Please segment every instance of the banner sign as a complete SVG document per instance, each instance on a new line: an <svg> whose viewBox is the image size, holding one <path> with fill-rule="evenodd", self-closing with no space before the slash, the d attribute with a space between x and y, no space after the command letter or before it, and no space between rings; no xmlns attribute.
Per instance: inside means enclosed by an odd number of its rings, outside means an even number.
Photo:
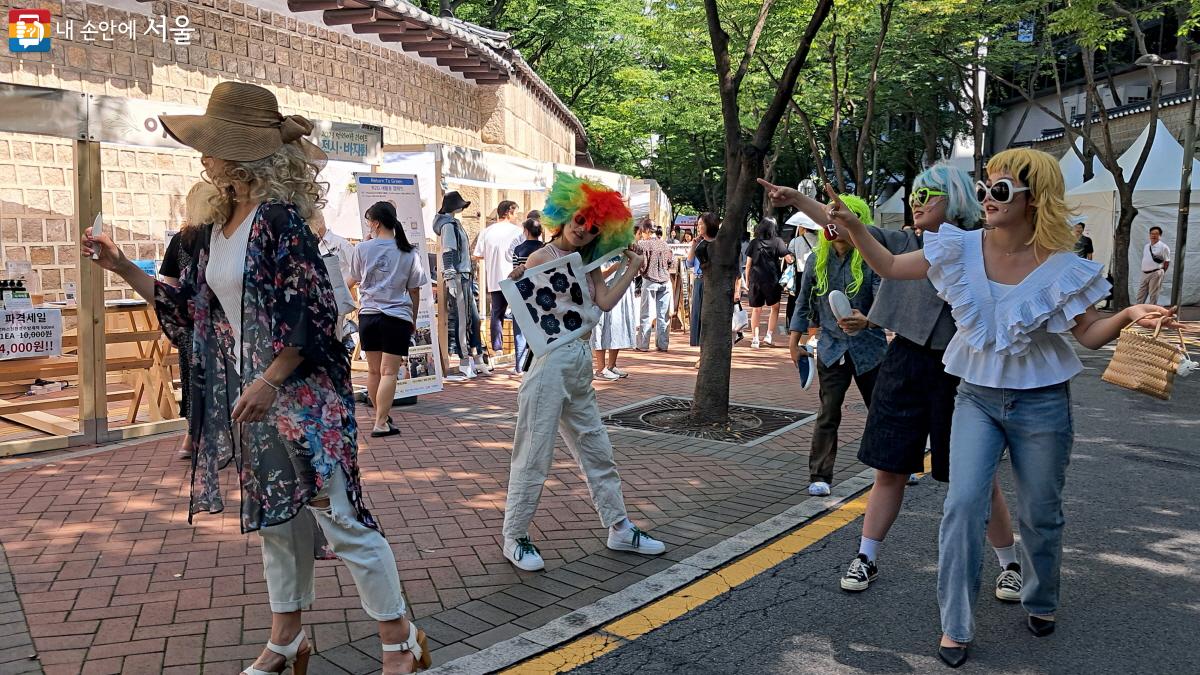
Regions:
<svg viewBox="0 0 1200 675"><path fill-rule="evenodd" d="M89 138L95 141L137 146L181 149L185 147L167 134L159 119L159 115L203 115L206 109L200 107L113 96L95 95L88 102L87 126ZM383 143L383 127L366 124L311 120L315 126L309 140L322 149L330 160L359 162L370 164L378 163Z"/></svg>
<svg viewBox="0 0 1200 675"><path fill-rule="evenodd" d="M437 392L443 389L438 332L435 328L435 305L430 281L421 290L419 307L416 312L413 341L406 364L400 368L396 393L397 398ZM428 255L417 176L412 174L355 174L356 190L360 215L376 202L383 201L392 203L421 264L427 267ZM363 238L366 239L366 223L362 221ZM429 278L433 278L433 272L427 270Z"/></svg>
<svg viewBox="0 0 1200 675"><path fill-rule="evenodd" d="M49 357L61 355L63 326L61 310L55 309L29 309L27 310L0 310L0 360L36 357Z"/></svg>
<svg viewBox="0 0 1200 675"><path fill-rule="evenodd" d="M375 164L380 162L383 140L383 128L374 125L321 121L315 121L313 132L309 139L327 154L329 160Z"/></svg>

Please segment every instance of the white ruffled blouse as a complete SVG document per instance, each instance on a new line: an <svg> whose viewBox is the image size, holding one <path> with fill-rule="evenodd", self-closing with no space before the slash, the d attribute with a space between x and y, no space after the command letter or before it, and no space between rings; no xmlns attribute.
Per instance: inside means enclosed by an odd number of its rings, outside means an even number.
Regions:
<svg viewBox="0 0 1200 675"><path fill-rule="evenodd" d="M1052 255L1013 287L989 281L986 274L982 247L983 230L965 231L951 224L943 224L938 232L925 232L923 253L930 264L928 276L941 298L950 304L958 329L943 357L947 372L977 386L1013 389L1031 389L1063 383L1082 371L1082 364L1065 335L1075 326L1075 319L1107 295L1111 286L1104 276L1102 264L1065 252Z"/></svg>

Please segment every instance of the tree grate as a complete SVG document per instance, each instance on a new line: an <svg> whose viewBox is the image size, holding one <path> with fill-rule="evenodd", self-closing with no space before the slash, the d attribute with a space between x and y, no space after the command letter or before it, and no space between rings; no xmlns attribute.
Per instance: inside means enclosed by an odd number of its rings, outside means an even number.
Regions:
<svg viewBox="0 0 1200 675"><path fill-rule="evenodd" d="M816 416L812 412L746 405L730 404L728 423L718 425L694 422L690 416L691 398L662 396L610 412L602 419L607 426L625 429L693 438L737 445L754 445L812 420Z"/></svg>

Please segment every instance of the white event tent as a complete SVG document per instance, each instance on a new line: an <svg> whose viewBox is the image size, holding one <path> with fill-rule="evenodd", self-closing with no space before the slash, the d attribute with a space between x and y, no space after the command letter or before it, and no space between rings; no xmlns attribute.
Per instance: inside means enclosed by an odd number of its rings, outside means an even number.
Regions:
<svg viewBox="0 0 1200 675"><path fill-rule="evenodd" d="M1063 174L1066 190L1070 191L1084 183L1084 166L1075 150L1068 150L1059 161L1060 168ZM1076 139L1075 146L1081 153L1083 140L1081 137ZM1093 165L1099 164L1093 158Z"/></svg>
<svg viewBox="0 0 1200 675"><path fill-rule="evenodd" d="M902 185L891 197L876 207L875 214L876 225L880 228L898 230L902 228L905 222L905 207L904 202L905 190Z"/></svg>
<svg viewBox="0 0 1200 675"><path fill-rule="evenodd" d="M1148 231L1154 225L1163 229L1163 241L1172 249L1172 259L1180 257L1175 243L1183 149L1160 119L1147 161L1134 192L1134 205L1139 212L1132 225L1128 255L1130 296L1135 296L1139 282L1142 252L1148 241ZM1113 258L1113 236L1120 213L1120 204L1113 175L1097 163L1095 178L1067 191L1067 204L1086 220L1086 234L1092 238L1095 249L1094 259L1110 268ZM1182 301L1185 306L1200 303L1200 161L1193 160L1188 241ZM1124 175L1130 176L1148 139L1150 128L1149 124L1137 140L1118 160ZM1171 292L1172 272L1168 271L1158 302L1168 303Z"/></svg>

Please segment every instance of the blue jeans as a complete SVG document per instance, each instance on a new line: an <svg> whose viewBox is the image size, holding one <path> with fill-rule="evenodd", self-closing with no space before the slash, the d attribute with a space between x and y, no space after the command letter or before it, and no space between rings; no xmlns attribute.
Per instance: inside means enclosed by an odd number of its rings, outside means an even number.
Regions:
<svg viewBox="0 0 1200 675"><path fill-rule="evenodd" d="M489 326L491 337L491 344L494 355L502 354L503 328L503 322L509 309L507 300L501 291L491 291L490 296L490 322ZM527 342L524 337L517 322L513 319L512 324L514 338L515 358L515 369L520 372Z"/></svg>
<svg viewBox="0 0 1200 675"><path fill-rule="evenodd" d="M967 643L973 639L973 615L980 582L987 524L990 517L992 484L1003 449L1008 446L1018 497L1016 506L1021 542L1021 557L1023 580L1022 605L1029 614L1053 615L1058 606L1063 524L1062 494L1073 441L1073 428L1069 382L1033 390L1019 390L982 387L963 382L959 387L952 422L950 460L950 479L939 535L938 594L943 632L955 642Z"/></svg>
<svg viewBox="0 0 1200 675"><path fill-rule="evenodd" d="M644 351L649 349L650 335L650 325L652 321L656 322L655 328L656 348L660 351L667 351L669 343L669 314L671 299L671 287L665 283L647 281L643 286L640 297L640 319L636 337L637 343L637 348Z"/></svg>

